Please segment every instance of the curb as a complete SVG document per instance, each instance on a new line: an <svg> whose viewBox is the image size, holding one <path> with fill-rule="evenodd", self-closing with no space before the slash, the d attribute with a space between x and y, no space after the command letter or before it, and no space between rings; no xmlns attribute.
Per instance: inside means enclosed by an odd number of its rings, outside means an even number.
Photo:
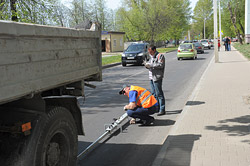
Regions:
<svg viewBox="0 0 250 166"><path fill-rule="evenodd" d="M163 144L155 159L152 164L152 166L161 166L161 165L163 161L167 150L169 146L171 141L171 137L168 136L173 135L178 128L179 124L181 123L183 118L184 118L188 111L189 107L185 105L184 106L182 113L179 117L176 118L176 122L173 128L171 128L166 139ZM187 101L194 101L197 95L200 88L201 83L205 76L209 68L211 67L212 61L214 61L214 56L210 61L208 65L194 89L190 96L188 97Z"/></svg>
<svg viewBox="0 0 250 166"><path fill-rule="evenodd" d="M121 62L117 62L119 63L114 63L102 66L102 69L104 69L116 66L121 65Z"/></svg>

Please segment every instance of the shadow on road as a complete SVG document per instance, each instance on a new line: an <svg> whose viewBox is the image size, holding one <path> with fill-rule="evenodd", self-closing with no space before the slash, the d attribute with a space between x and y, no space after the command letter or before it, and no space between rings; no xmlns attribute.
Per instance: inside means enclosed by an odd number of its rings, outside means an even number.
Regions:
<svg viewBox="0 0 250 166"><path fill-rule="evenodd" d="M152 165L153 161L161 147L161 145L147 144L128 144L130 143L122 144L106 143L101 146L100 146L94 151L92 151L89 155L84 158L83 158L78 162L77 166L148 166ZM142 152L138 154L137 152L135 155L135 151L140 152ZM100 156L97 159L96 156Z"/></svg>
<svg viewBox="0 0 250 166"><path fill-rule="evenodd" d="M177 110L173 111L166 111L166 115L179 114L183 111L181 110Z"/></svg>
<svg viewBox="0 0 250 166"><path fill-rule="evenodd" d="M163 146L165 151L160 151L164 153L164 154L163 158L156 160L162 160L161 165L164 166L190 166L191 154L194 143L196 141L200 139L201 135L187 134L184 135L169 135L166 140Z"/></svg>
<svg viewBox="0 0 250 166"><path fill-rule="evenodd" d="M168 119L155 119L153 127L154 126L168 126L176 124L175 123L175 121Z"/></svg>
<svg viewBox="0 0 250 166"><path fill-rule="evenodd" d="M194 105L198 105L205 104L205 102L201 101L187 101L186 105L193 106Z"/></svg>

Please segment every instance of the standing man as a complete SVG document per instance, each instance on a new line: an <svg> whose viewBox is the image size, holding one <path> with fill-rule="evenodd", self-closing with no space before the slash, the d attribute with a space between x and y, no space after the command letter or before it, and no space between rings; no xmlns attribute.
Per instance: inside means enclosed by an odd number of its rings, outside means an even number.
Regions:
<svg viewBox="0 0 250 166"><path fill-rule="evenodd" d="M225 40L224 44L225 42L225 51L228 51L228 37L226 35Z"/></svg>
<svg viewBox="0 0 250 166"><path fill-rule="evenodd" d="M162 90L162 83L164 75L165 63L165 59L164 55L156 51L156 46L152 45L150 45L148 49L148 51L150 55L150 59L145 65L145 66L149 71L149 75L151 90L153 94L158 101L159 105L159 113L156 115L158 116L165 115L165 99L164 94Z"/></svg>
<svg viewBox="0 0 250 166"><path fill-rule="evenodd" d="M143 88L138 86L132 86L134 85L129 86L127 85L123 85L123 87L119 92L120 95L126 95L129 99L129 104L125 105L123 109L127 111L128 116L132 117L130 124L132 124L136 123L136 118L140 119L141 123L146 126L151 124L152 122L153 124L154 119L151 115L157 112L158 110L158 105L157 101L153 95L150 92Z"/></svg>
<svg viewBox="0 0 250 166"><path fill-rule="evenodd" d="M228 51L231 51L231 39L232 38L228 37Z"/></svg>

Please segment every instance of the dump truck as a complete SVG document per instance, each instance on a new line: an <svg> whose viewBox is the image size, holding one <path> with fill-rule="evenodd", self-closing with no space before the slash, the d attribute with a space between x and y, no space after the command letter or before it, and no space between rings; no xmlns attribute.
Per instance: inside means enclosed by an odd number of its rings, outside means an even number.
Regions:
<svg viewBox="0 0 250 166"><path fill-rule="evenodd" d="M90 29L78 29L48 26L13 22L9 21L0 21L0 165L13 166L71 166L76 165L78 149L78 135L84 135L82 116L78 101L79 96L84 96L84 86L89 84L89 81L102 81L101 44L101 32L97 23L92 25Z"/></svg>

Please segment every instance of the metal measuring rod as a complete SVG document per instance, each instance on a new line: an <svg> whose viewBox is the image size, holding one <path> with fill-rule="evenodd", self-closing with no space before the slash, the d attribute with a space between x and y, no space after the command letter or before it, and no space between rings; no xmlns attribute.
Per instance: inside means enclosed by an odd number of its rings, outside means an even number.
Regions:
<svg viewBox="0 0 250 166"><path fill-rule="evenodd" d="M117 119L111 124L107 125L104 126L106 126L105 128L105 132L97 139L92 143L84 150L79 154L78 154L77 158L78 160L84 155L91 150L93 150L94 149L96 144L106 137L108 135L112 133L117 130L118 126L122 133L122 126L120 124L127 118L128 120L128 116L127 113L125 113Z"/></svg>

